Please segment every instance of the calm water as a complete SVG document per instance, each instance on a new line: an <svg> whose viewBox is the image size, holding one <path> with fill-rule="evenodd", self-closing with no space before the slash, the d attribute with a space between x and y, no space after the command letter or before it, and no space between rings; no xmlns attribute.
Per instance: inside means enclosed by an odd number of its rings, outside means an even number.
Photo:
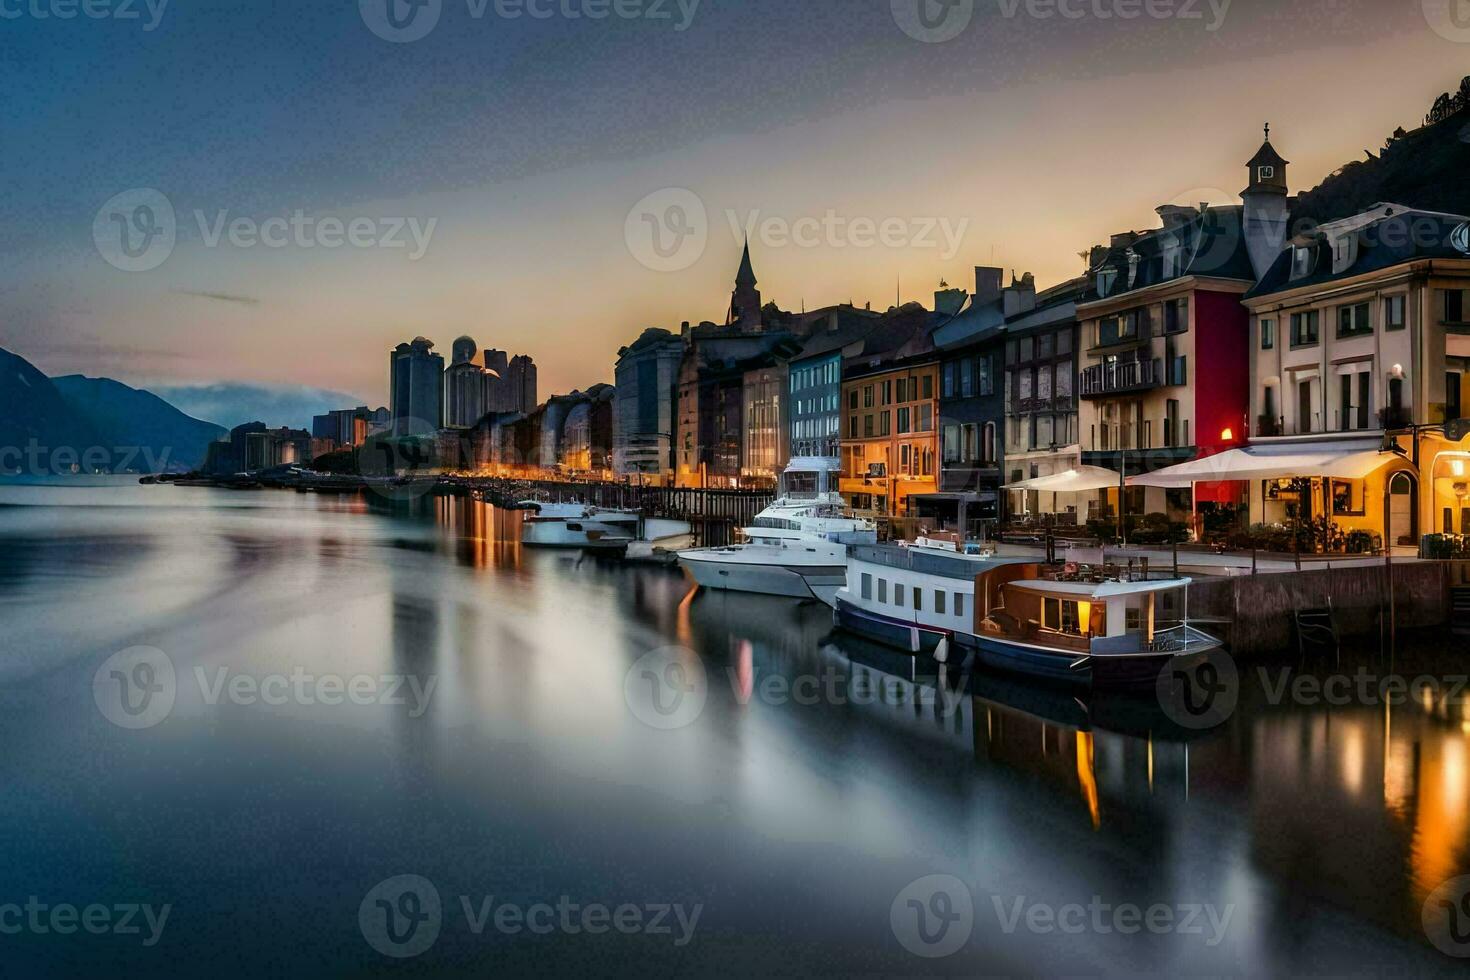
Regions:
<svg viewBox="0 0 1470 980"><path fill-rule="evenodd" d="M0 781L0 929L8 903L170 907L161 929L117 933L120 914L65 936L47 920L0 937L5 972L20 975L144 974L465 975L536 972L1110 974L1448 973L1464 965L1433 948L1420 922L1426 898L1446 880L1470 873L1470 722L1459 705L1273 705L1267 686L1247 672L1238 710L1216 731L1190 735L1144 703L1093 701L988 680L960 693L894 679L909 662L831 633L825 608L757 597L691 593L679 574L520 549L512 516L460 501L425 501L411 514L348 498L159 487L0 487ZM699 916L688 929L588 932L479 929L465 911L554 904L633 906L648 925L665 904ZM437 938L410 960L384 957L362 931L384 880L421 875L441 898ZM1089 911L1082 928L1058 928L1046 910L1124 904L1167 907L1179 925L1199 905L1198 927L1121 932L1131 921ZM1396 670L1454 672L1450 643L1398 652ZM654 677L688 678L686 703L655 702ZM922 881L916 908L900 892L934 874L954 876L942 901ZM125 683L165 693L118 708ZM318 681L361 676L355 700ZM391 891L390 912L429 915ZM894 921L929 913L923 937ZM109 661L136 646L162 652Z"/></svg>

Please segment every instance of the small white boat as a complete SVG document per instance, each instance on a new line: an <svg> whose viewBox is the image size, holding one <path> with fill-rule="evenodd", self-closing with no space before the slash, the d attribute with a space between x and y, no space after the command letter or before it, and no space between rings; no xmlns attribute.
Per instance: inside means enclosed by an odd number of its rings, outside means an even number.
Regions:
<svg viewBox="0 0 1470 980"><path fill-rule="evenodd" d="M1048 566L1031 559L1007 559L960 553L950 541L922 540L911 546L876 546L851 549L846 586L836 594L836 625L907 651L953 660L962 649L985 667L1053 681L1110 689L1151 687L1166 664L1178 658L1192 658L1220 646L1220 640L1188 625L1187 609L1181 621L1166 627L1157 615L1159 594L1188 588L1190 579L1150 580L1108 579L1080 566Z"/></svg>
<svg viewBox="0 0 1470 980"><path fill-rule="evenodd" d="M744 544L679 551L678 561L692 579L704 588L776 595L831 602L846 580L848 546L876 543L877 531L874 522L846 516L845 503L835 489L840 463L836 458L793 458L782 476L779 498L757 515L750 527L742 529Z"/></svg>
<svg viewBox="0 0 1470 980"><path fill-rule="evenodd" d="M639 538L642 515L635 511L611 510L580 503L552 503L531 500L520 502L526 513L522 533L522 544L529 547L576 549L600 551L622 551Z"/></svg>

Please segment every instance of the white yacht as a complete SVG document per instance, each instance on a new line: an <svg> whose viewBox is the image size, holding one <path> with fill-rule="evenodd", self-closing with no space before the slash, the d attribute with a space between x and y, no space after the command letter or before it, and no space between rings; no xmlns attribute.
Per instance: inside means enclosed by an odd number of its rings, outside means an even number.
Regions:
<svg viewBox="0 0 1470 980"><path fill-rule="evenodd" d="M550 503L543 501L529 500L520 502L526 513L522 533L522 543L529 547L578 549L604 551L622 551L639 538L642 516L636 511L611 510L581 503Z"/></svg>
<svg viewBox="0 0 1470 980"><path fill-rule="evenodd" d="M1160 594L1189 588L1190 579L1135 579L1074 563L1052 566L1030 559L963 554L952 541L921 539L913 545L856 547L849 556L847 585L836 596L835 625L914 654L928 653L941 662L970 653L984 667L1042 679L1099 688L1136 688L1152 686L1168 663L1196 657L1221 645L1219 640L1189 625L1186 599L1181 622L1167 623L1160 614Z"/></svg>
<svg viewBox="0 0 1470 980"><path fill-rule="evenodd" d="M818 599L830 603L846 580L847 546L877 543L876 523L847 516L845 503L835 488L841 463L835 458L806 457L793 459L782 475L778 499L756 516L752 526L742 529L743 544L682 551L678 555L680 564L698 585L706 588Z"/></svg>

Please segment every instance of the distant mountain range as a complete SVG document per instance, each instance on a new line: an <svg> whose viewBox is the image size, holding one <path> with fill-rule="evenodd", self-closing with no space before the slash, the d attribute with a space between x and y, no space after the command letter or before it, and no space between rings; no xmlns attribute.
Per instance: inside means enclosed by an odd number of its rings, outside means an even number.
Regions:
<svg viewBox="0 0 1470 980"><path fill-rule="evenodd" d="M155 393L187 414L216 421L227 428L258 421L272 427L309 428L313 417L330 411L366 405L367 401L355 395L330 390L298 386L270 386L231 382L213 384L160 387L153 388Z"/></svg>
<svg viewBox="0 0 1470 980"><path fill-rule="evenodd" d="M20 356L0 348L0 473L38 475L73 471L174 472L191 470L202 462L208 444L227 434L223 427L188 416L154 394L108 379L92 379L77 375L50 379Z"/></svg>

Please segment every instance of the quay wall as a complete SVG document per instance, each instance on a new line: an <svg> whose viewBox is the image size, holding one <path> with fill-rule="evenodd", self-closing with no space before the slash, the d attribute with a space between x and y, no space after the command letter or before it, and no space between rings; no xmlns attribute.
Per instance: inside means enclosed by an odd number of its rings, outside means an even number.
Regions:
<svg viewBox="0 0 1470 980"><path fill-rule="evenodd" d="M1294 612L1299 609L1331 609L1340 639L1367 639L1388 635L1390 627L1398 631L1446 626L1451 615L1450 587L1462 571L1445 562L1407 562L1393 565L1358 566L1203 579L1196 578L1189 590L1189 616L1213 620L1209 630L1222 629L1233 655L1242 656L1277 654L1297 649ZM1388 602L1391 577L1393 602Z"/></svg>

